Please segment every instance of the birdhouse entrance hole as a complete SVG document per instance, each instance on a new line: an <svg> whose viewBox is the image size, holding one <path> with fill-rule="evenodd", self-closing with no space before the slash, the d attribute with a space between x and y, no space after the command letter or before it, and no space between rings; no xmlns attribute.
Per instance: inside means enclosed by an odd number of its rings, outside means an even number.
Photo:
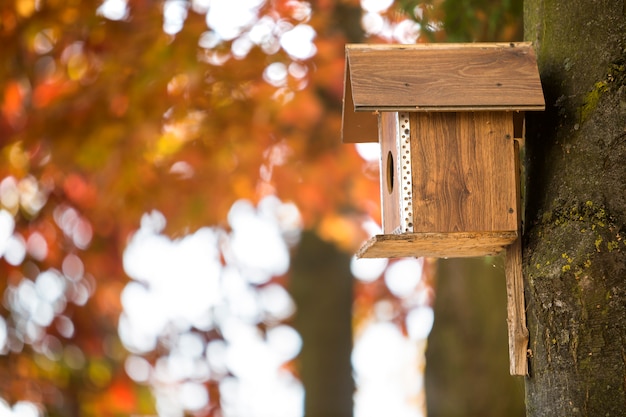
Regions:
<svg viewBox="0 0 626 417"><path fill-rule="evenodd" d="M391 151L389 151L387 156L386 171L386 180L387 190L389 194L393 194L394 174L394 168L393 155Z"/></svg>

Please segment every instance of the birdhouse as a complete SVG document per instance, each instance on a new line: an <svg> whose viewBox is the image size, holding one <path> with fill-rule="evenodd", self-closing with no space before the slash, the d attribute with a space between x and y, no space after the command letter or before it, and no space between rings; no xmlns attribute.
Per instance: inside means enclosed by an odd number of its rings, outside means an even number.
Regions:
<svg viewBox="0 0 626 417"><path fill-rule="evenodd" d="M381 147L380 178L383 234L374 236L356 254L364 258L429 256L436 257L468 257L494 255L507 248L512 253L507 258L507 280L516 274L521 282L520 210L519 145L523 138L525 111L543 110L545 105L534 52L530 43L491 44L474 43L468 44L392 45L347 45L342 134L344 143L379 142ZM523 328L515 330L524 333L525 317ZM525 371L520 367L514 373Z"/></svg>

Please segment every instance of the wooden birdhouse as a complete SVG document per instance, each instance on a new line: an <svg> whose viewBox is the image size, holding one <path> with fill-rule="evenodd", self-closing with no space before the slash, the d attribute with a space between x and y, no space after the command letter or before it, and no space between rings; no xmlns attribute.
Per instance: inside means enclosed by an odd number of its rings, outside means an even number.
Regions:
<svg viewBox="0 0 626 417"><path fill-rule="evenodd" d="M507 280L517 274L519 281L506 283L520 288L513 296L521 300L523 317L523 292L521 285L520 207L519 144L523 139L525 111L543 110L545 105L534 52L530 43L493 44L474 43L468 44L392 45L347 45L342 134L343 142L379 142L381 147L380 177L383 234L372 237L358 252L358 257L467 257L493 255L507 248ZM515 370L512 356L511 373L526 373L526 347L522 352L516 352ZM525 317L513 336L518 339L525 330Z"/></svg>

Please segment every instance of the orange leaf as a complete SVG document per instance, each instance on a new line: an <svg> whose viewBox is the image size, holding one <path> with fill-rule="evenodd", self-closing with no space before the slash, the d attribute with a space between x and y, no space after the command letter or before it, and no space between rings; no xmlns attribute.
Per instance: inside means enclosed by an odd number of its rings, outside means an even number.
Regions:
<svg viewBox="0 0 626 417"><path fill-rule="evenodd" d="M19 120L23 115L23 104L26 94L24 86L18 81L14 81L8 83L4 93L4 98L1 109L4 116L13 124Z"/></svg>
<svg viewBox="0 0 626 417"><path fill-rule="evenodd" d="M95 187L87 183L81 176L72 173L67 176L64 181L63 186L64 191L68 198L82 208L94 207L97 201L97 193Z"/></svg>
<svg viewBox="0 0 626 417"><path fill-rule="evenodd" d="M115 381L108 390L109 401L114 412L131 413L137 410L137 399L133 387L129 382L123 381Z"/></svg>

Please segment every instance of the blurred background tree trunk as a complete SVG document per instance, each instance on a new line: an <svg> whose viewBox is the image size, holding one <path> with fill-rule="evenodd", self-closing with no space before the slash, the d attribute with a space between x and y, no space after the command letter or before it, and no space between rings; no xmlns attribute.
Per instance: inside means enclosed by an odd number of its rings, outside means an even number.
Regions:
<svg viewBox="0 0 626 417"><path fill-rule="evenodd" d="M474 416L479 417L524 416L523 380L509 375L507 328L506 317L506 290L502 256L491 258L451 259L438 261L436 280L436 294L434 306L435 321L427 343L425 381L428 417Z"/></svg>
<svg viewBox="0 0 626 417"><path fill-rule="evenodd" d="M528 174L524 264L527 309L532 355L526 386L527 413L529 417L565 415L600 416L626 416L626 163L626 3L620 1L544 0L526 0L525 5L525 38L535 44L546 101L546 113L529 115L527 123Z"/></svg>
<svg viewBox="0 0 626 417"><path fill-rule="evenodd" d="M322 240L312 232L304 232L298 249L292 260L292 272L290 284L291 292L297 307L294 326L301 336L303 343L302 350L299 356L299 367L305 391L305 417L352 417L354 386L351 363L352 337L352 276L349 268L351 256Z"/></svg>

